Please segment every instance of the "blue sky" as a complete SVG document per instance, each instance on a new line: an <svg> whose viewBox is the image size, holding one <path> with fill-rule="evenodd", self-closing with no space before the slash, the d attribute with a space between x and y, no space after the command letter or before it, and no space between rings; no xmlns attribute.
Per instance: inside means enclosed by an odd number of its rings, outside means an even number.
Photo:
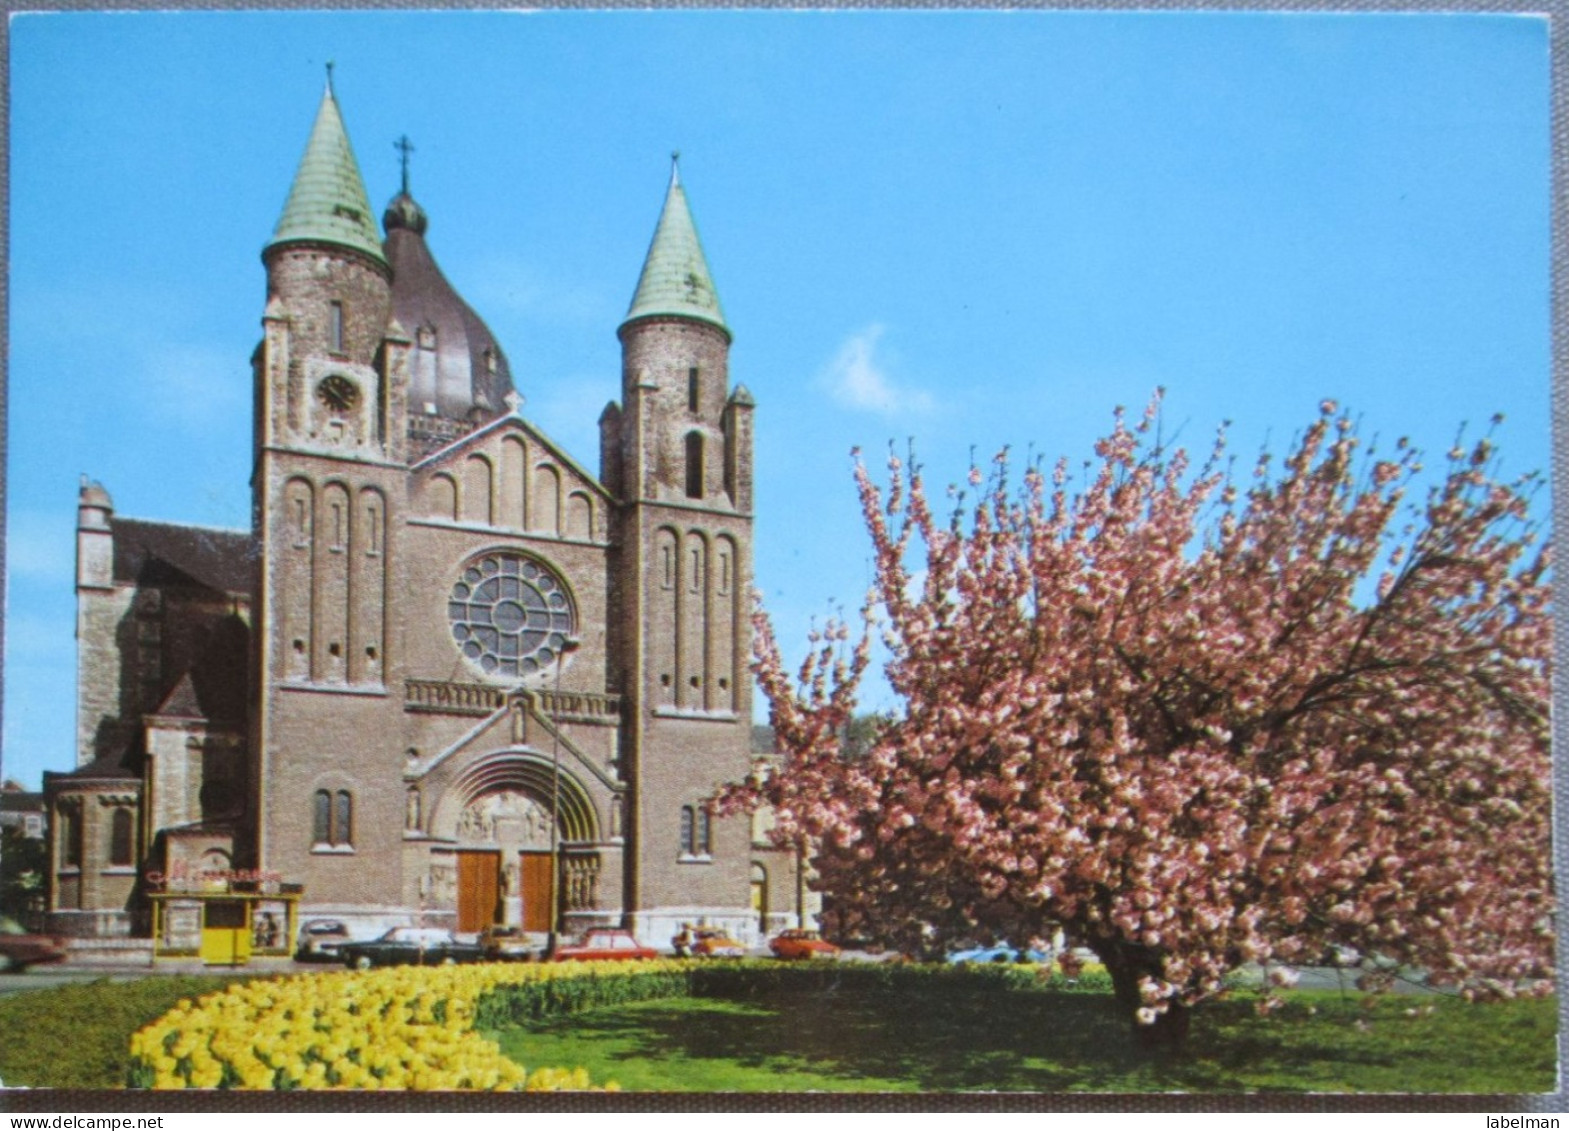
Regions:
<svg viewBox="0 0 1569 1131"><path fill-rule="evenodd" d="M397 192L397 136L414 140L412 190L431 216L429 242L444 271L497 333L533 420L590 466L597 466L597 414L620 390L616 326L625 313L662 199L671 149L681 149L683 177L735 340L731 374L757 398L757 581L787 643L799 649L811 617L857 605L871 575L847 455L913 439L933 481L959 481L974 447L1085 457L1118 403L1138 407L1162 384L1168 422L1199 448L1225 418L1245 459L1270 437L1278 450L1328 396L1360 412L1367 431L1444 452L1462 421L1479 428L1498 411L1507 471L1548 464L1548 52L1546 20L1519 16L954 12L295 13L39 14L11 20L10 407L4 773L34 787L42 770L74 765L73 529L78 475L102 480L122 515L241 528L249 524L249 356L259 336L264 280L258 253L274 227L315 111L327 59L374 205Z"/></svg>

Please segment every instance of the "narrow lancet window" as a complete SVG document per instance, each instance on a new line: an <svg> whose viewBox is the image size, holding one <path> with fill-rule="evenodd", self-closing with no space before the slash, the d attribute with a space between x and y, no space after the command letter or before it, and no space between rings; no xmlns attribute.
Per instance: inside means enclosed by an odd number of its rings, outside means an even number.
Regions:
<svg viewBox="0 0 1569 1131"><path fill-rule="evenodd" d="M701 433L694 431L687 434L685 439L686 473L686 495L691 498L702 498L704 493L703 440Z"/></svg>

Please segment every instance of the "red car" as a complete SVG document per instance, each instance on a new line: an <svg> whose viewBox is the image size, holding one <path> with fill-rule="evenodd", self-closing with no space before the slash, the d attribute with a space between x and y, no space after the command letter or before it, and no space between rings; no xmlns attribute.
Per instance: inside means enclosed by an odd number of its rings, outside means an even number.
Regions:
<svg viewBox="0 0 1569 1131"><path fill-rule="evenodd" d="M67 957L65 940L57 937L30 933L14 920L0 915L0 971L20 973L29 966L62 961Z"/></svg>
<svg viewBox="0 0 1569 1131"><path fill-rule="evenodd" d="M822 939L818 931L802 929L790 929L782 932L770 941L769 948L778 959L789 960L830 959L839 956L840 948Z"/></svg>
<svg viewBox="0 0 1569 1131"><path fill-rule="evenodd" d="M611 928L597 928L588 930L580 942L558 947L551 957L555 961L591 961L644 960L658 958L658 952L639 943L629 930Z"/></svg>

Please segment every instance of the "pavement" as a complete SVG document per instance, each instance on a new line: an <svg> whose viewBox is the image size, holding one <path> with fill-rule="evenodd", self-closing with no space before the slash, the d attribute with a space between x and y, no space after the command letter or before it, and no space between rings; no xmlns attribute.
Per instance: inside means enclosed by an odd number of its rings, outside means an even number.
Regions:
<svg viewBox="0 0 1569 1131"><path fill-rule="evenodd" d="M152 965L120 965L105 963L64 963L33 967L21 973L0 973L0 996L20 992L95 981L128 982L148 977L182 975L208 975L253 978L276 974L289 974L341 969L340 965L320 963L298 963L288 958L253 959L245 966L209 966L196 959L159 960Z"/></svg>

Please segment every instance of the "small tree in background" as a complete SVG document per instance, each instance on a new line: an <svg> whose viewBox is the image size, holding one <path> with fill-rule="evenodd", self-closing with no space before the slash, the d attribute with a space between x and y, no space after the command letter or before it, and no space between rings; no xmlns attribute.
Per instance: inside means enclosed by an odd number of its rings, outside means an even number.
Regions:
<svg viewBox="0 0 1569 1131"><path fill-rule="evenodd" d="M0 830L0 912L30 924L44 909L44 884L47 865L47 843L43 838L27 837L20 828L7 826Z"/></svg>
<svg viewBox="0 0 1569 1131"><path fill-rule="evenodd" d="M769 702L782 763L767 779L731 793L730 805L771 804L780 842L807 847L846 930L922 954L973 937L1045 938L1058 924L1100 956L1137 1031L1150 1044L1180 1041L1191 1010L1242 964L1315 963L1332 944L1426 970L1430 983L1493 996L1549 987L1553 959L1548 708L1550 629L1546 550L1534 551L1526 497L1536 479L1498 483L1490 440L1450 452L1448 472L1420 506L1403 502L1420 462L1402 440L1391 458L1360 454L1355 424L1328 402L1280 466L1262 455L1245 487L1229 481L1223 430L1203 468L1153 438L1159 398L1133 426L1118 413L1081 490L1070 495L1067 468L1027 469L1015 491L1006 458L969 476L979 501L936 518L918 469L890 459L886 494L858 461L855 475L877 565L864 633L829 624L792 678L765 614L757 612L755 671ZM889 649L888 680L903 705L862 756L848 757L842 743L869 655L874 611Z"/></svg>

